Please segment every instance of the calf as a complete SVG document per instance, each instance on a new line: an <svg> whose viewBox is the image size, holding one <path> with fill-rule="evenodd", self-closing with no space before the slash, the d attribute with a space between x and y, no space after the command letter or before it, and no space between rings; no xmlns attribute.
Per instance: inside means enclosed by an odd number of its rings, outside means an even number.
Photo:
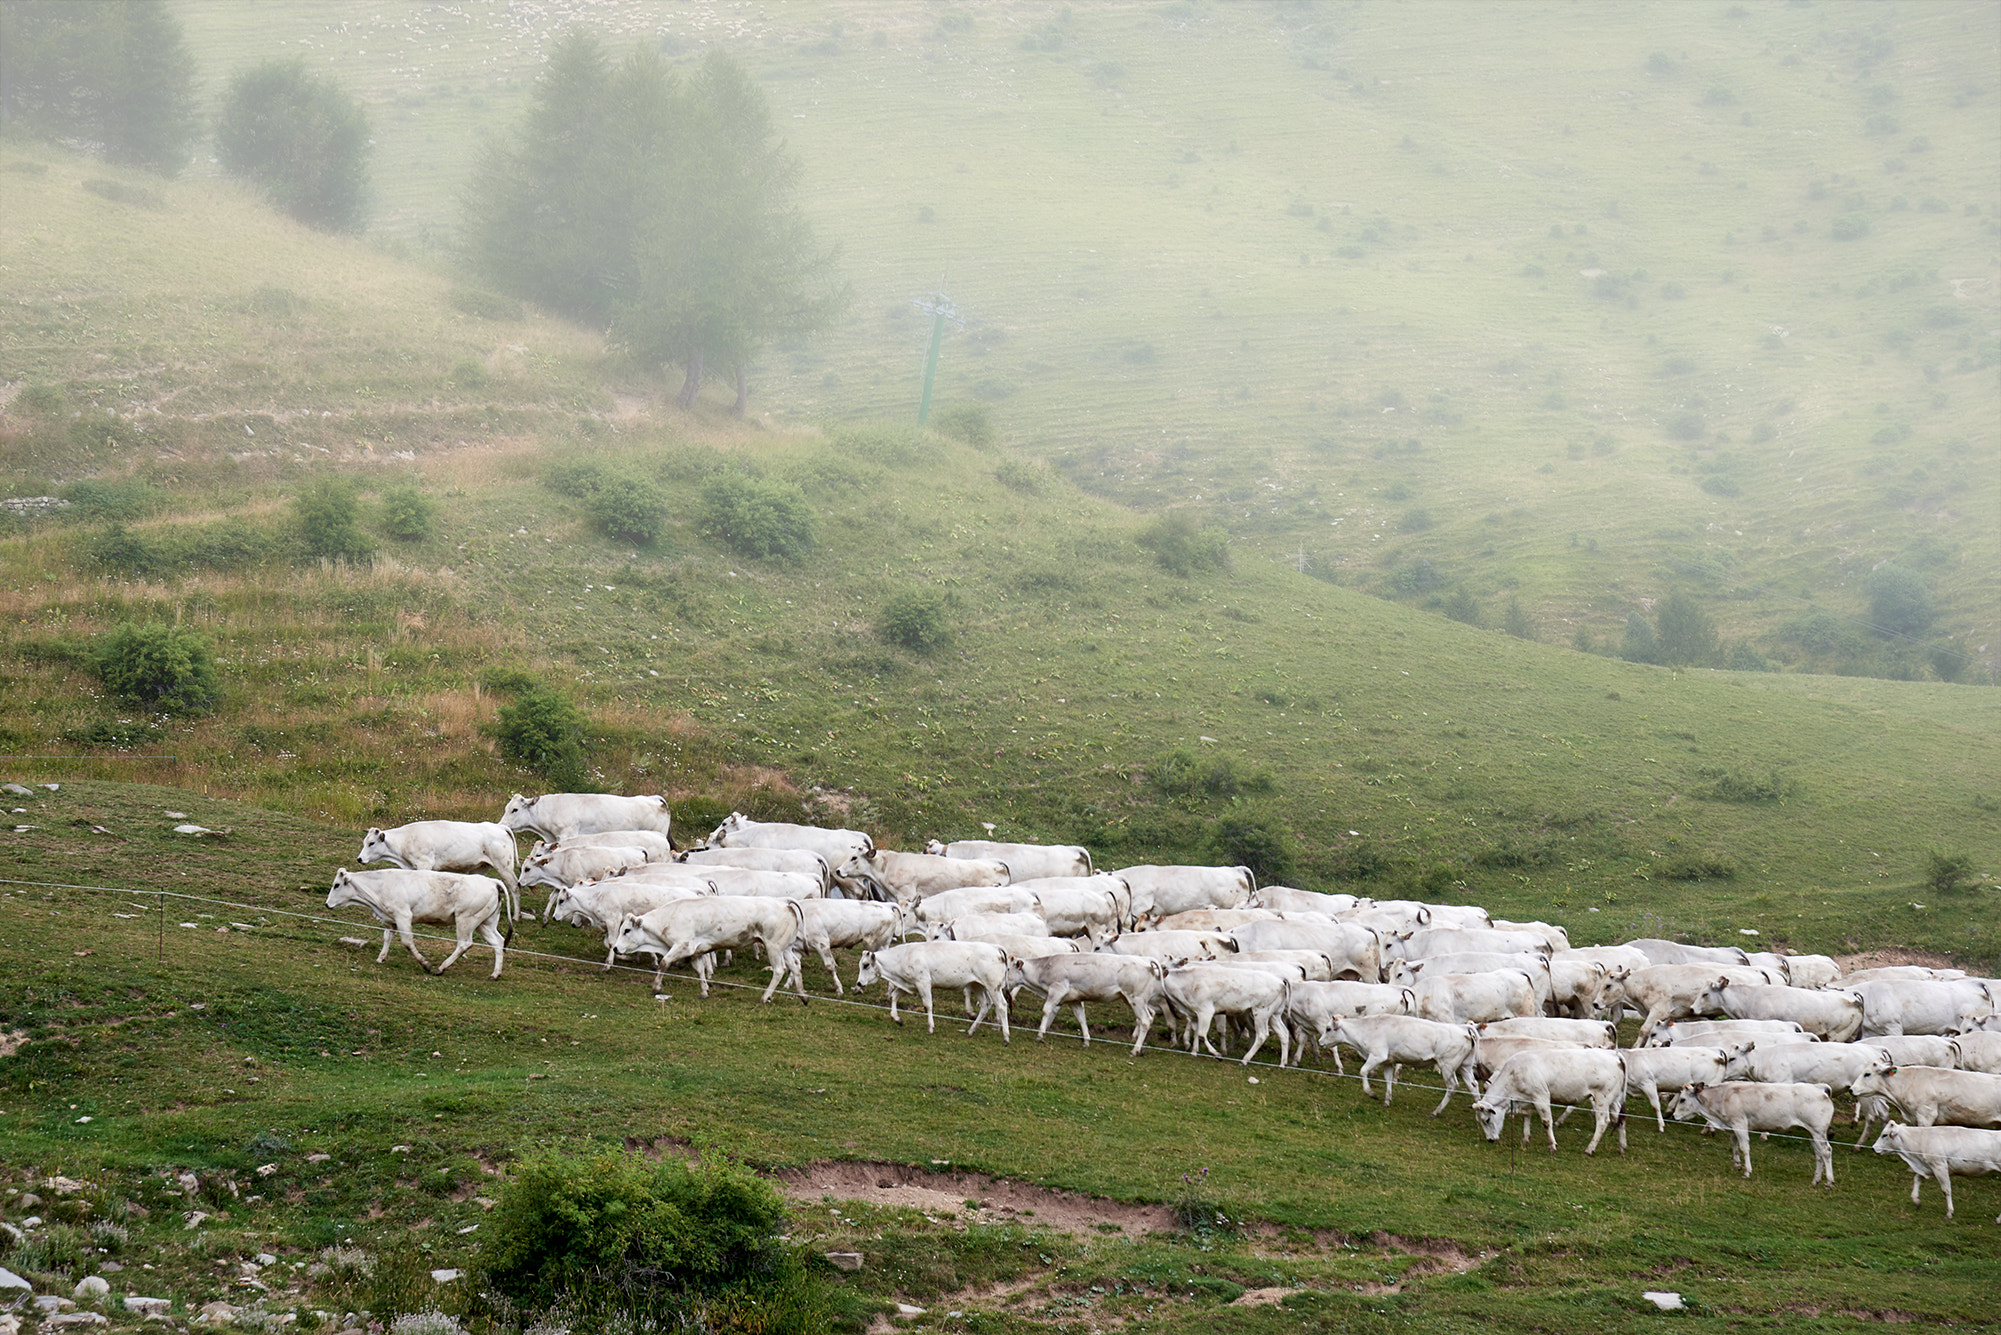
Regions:
<svg viewBox="0 0 2001 1335"><path fill-rule="evenodd" d="M1470 1093L1480 1090L1474 1065L1477 1031L1472 1024L1451 1024L1402 1015L1371 1016L1335 1016L1320 1031L1319 1042L1330 1049L1339 1042L1348 1045L1364 1058L1361 1073L1365 1095L1370 1094L1369 1073L1388 1063L1391 1068L1385 1075L1385 1106L1391 1101L1395 1079L1402 1063L1432 1064L1445 1081L1445 1095L1429 1115L1438 1117L1463 1079Z"/></svg>
<svg viewBox="0 0 2001 1335"><path fill-rule="evenodd" d="M1806 1130L1812 1140L1815 1165L1813 1184L1833 1188L1834 1178L1828 1133L1834 1114L1832 1095L1824 1084L1759 1084L1731 1082L1712 1085L1693 1083L1684 1086L1668 1111L1678 1121L1701 1119L1714 1129L1730 1131L1733 1136L1732 1168L1741 1165L1743 1177L1750 1177L1749 1132L1783 1131L1796 1127Z"/></svg>
<svg viewBox="0 0 2001 1335"><path fill-rule="evenodd" d="M1339 980L1323 982L1311 980L1291 985L1285 1018L1296 1039L1292 1057L1296 1064L1310 1047L1318 1047L1318 1037L1337 1018L1346 1016L1411 1015L1415 1003L1411 990L1384 984ZM1335 1061L1337 1073L1346 1073L1338 1045L1325 1048Z"/></svg>
<svg viewBox="0 0 2001 1335"><path fill-rule="evenodd" d="M1617 1125L1621 1153L1626 1149L1624 1105L1628 1080L1622 1055L1617 1050L1568 1048L1520 1051L1497 1069L1485 1092L1472 1106L1487 1141L1498 1141L1510 1112L1525 1104L1533 1108L1545 1126L1551 1153L1557 1150L1552 1102L1591 1105L1596 1127L1584 1153L1592 1155L1608 1127ZM1523 1108L1525 1146L1533 1126Z"/></svg>
<svg viewBox="0 0 2001 1335"><path fill-rule="evenodd" d="M1048 1028L1063 1005L1073 1006L1085 1047L1090 1044L1084 1002L1123 998L1132 1010L1135 1018L1132 1057L1140 1054L1163 996L1167 965L1151 957L1110 955L1093 953L1009 959L1007 975L1009 986L1025 986L1046 999L1036 1040L1043 1042Z"/></svg>
<svg viewBox="0 0 2001 1335"><path fill-rule="evenodd" d="M845 995L832 951L837 948L883 949L895 941L903 926L904 910L900 904L842 899L810 898L797 900L801 918L800 929L793 946L792 969L803 971L803 950L814 950L834 979L837 995ZM803 990L803 977L798 982Z"/></svg>
<svg viewBox="0 0 2001 1335"><path fill-rule="evenodd" d="M1289 1062L1290 1034L1284 1020L1288 981L1262 969L1235 969L1209 961L1170 969L1164 982L1164 999L1169 1008L1187 1021L1187 1047L1192 1056L1198 1041L1213 1056L1222 1057L1210 1040L1209 1031L1217 1014L1247 1017L1252 1028L1252 1040L1240 1063L1247 1065L1269 1035L1275 1031L1281 1044L1281 1067Z"/></svg>
<svg viewBox="0 0 2001 1335"><path fill-rule="evenodd" d="M501 974L505 942L511 939L513 928L506 885L495 878L462 873L397 869L350 871L341 867L333 881L325 906L331 910L355 904L365 908L384 926L382 948L376 963L385 963L395 934L426 972L442 973L468 950L477 931L494 950L493 979ZM453 926L457 946L434 970L416 948L412 928L415 923ZM508 924L505 938L498 927L501 922Z"/></svg>
<svg viewBox="0 0 2001 1335"><path fill-rule="evenodd" d="M1912 1202L1918 1205L1921 1182L1927 1175L1937 1182L1945 1195L1948 1219L1953 1217L1954 1207L1950 1177L1955 1174L1969 1176L2001 1173L2001 1131L1959 1127L1909 1127L1891 1121L1873 1146L1877 1154L1897 1154L1913 1173Z"/></svg>
<svg viewBox="0 0 2001 1335"><path fill-rule="evenodd" d="M891 1018L901 1025L897 999L906 992L920 998L927 1014L927 1033L935 1033L934 987L961 987L966 1011L972 1013L971 992L978 988L982 1000L967 1035L973 1034L990 1011L996 1012L1005 1043L1011 1044L1008 1014L1003 992L1008 956L997 946L981 942L929 941L895 945L862 954L857 982L858 990L881 978L889 993Z"/></svg>

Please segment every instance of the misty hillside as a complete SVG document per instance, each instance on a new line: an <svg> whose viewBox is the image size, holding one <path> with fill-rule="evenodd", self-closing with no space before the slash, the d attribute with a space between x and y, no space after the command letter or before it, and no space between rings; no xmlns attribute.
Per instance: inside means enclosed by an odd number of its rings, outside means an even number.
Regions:
<svg viewBox="0 0 2001 1335"><path fill-rule="evenodd" d="M811 345L774 350L755 371L753 405L774 421L821 422L910 412L929 322L911 301L944 287L967 322L945 342L940 395L989 403L1008 437L1093 492L1147 509L1182 504L1229 528L1241 560L1264 560L1463 620L1615 652L1630 618L1680 590L1700 600L1737 664L1902 677L1992 676L2001 647L2001 470L1996 469L2001 123L1994 114L2001 25L1982 4L1629 6L1210 4L907 6L536 6L496 14L423 6L259 9L191 1L177 6L212 78L260 54L306 52L368 100L378 125L379 235L442 257L458 223L453 197L479 142L514 123L548 41L575 18L688 63L719 42L757 71L807 168L805 203L843 256L856 296L844 329ZM1872 631L1868 574L1887 561L1923 580L1937 617L1915 634Z"/></svg>

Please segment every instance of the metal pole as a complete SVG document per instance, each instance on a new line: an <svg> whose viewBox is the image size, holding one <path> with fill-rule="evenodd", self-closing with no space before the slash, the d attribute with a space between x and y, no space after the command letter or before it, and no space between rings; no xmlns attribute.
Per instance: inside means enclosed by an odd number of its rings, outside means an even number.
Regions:
<svg viewBox="0 0 2001 1335"><path fill-rule="evenodd" d="M928 420L936 368L939 358L945 320L945 311L942 306L934 312L934 320L926 362L919 416L919 426L923 427Z"/></svg>

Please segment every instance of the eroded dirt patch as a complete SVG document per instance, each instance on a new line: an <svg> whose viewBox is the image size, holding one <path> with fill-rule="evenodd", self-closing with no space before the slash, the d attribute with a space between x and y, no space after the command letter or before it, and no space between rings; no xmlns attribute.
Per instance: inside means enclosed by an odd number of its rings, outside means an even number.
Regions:
<svg viewBox="0 0 2001 1335"><path fill-rule="evenodd" d="M1020 1223L1078 1236L1140 1238L1148 1233L1172 1231L1177 1223L1167 1205L1135 1205L962 1171L922 1169L917 1166L857 1161L822 1161L800 1169L782 1170L772 1179L790 1200L816 1201L824 1196L882 1206L916 1209L940 1219L987 1224Z"/></svg>
<svg viewBox="0 0 2001 1335"><path fill-rule="evenodd" d="M1934 952L1891 947L1853 954L1833 956L1835 964L1845 974L1865 969L1900 966L1916 966L1941 969L1951 969L1960 967L1951 957Z"/></svg>
<svg viewBox="0 0 2001 1335"><path fill-rule="evenodd" d="M26 1030L16 1030L9 1032L0 1032L0 1057L12 1056L28 1043L29 1036Z"/></svg>

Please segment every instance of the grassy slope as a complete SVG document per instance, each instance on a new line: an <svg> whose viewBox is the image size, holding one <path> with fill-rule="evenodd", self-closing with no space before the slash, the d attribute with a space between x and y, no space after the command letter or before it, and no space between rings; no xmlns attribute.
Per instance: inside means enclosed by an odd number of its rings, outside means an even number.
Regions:
<svg viewBox="0 0 2001 1335"><path fill-rule="evenodd" d="M1988 76L2001 40L1991 9L1976 5L1625 6L1033 5L982 6L962 29L928 9L805 2L760 15L608 4L575 11L622 41L656 41L685 56L723 41L766 76L777 113L808 164L807 203L845 250L857 297L848 326L820 344L770 356L758 379L774 417L815 419L908 411L927 327L908 300L945 282L972 322L944 358L941 393L993 399L1016 440L1059 461L1084 485L1141 505L1196 504L1231 525L1243 552L1380 592L1397 568L1423 558L1478 598L1491 621L1515 595L1549 639L1617 637L1628 613L1682 585L1701 595L1728 638L1763 634L1817 606L1847 617L1867 610L1859 579L1884 558L1922 568L1945 609L1932 637L1994 669L2001 476L1990 465L1997 414L1995 233L2001 154ZM255 55L303 50L347 78L377 111L384 231L418 246L450 234L453 189L481 136L511 123L562 10L481 17L391 4L361 17L304 4L247 23L240 6L179 5L214 80ZM1704 419L1699 440L1676 440L1663 428L1687 410ZM1858 241L1830 234L1844 214L1869 223Z"/></svg>
<svg viewBox="0 0 2001 1335"><path fill-rule="evenodd" d="M343 1235L370 1249L424 1245L428 1266L461 1263L489 1169L527 1145L580 1136L640 1143L670 1136L720 1140L765 1166L844 1156L953 1164L1131 1200L1175 1200L1181 1174L1206 1166L1212 1200L1294 1230L1335 1231L1333 1249L1271 1239L1255 1248L1062 1243L1032 1234L998 1273L1073 1292L1151 1271L1303 1284L1333 1295L1326 1316L1366 1317L1341 1296L1408 1265L1381 1237L1452 1239L1469 1254L1492 1253L1470 1278L1414 1281L1389 1310L1427 1330L1452 1330L1469 1318L1526 1330L1564 1310L1602 1329L1638 1328L1640 1288L1681 1289L1704 1310L1697 1325L1798 1320L1804 1307L1824 1308L1831 1330L1881 1311L1980 1324L1992 1186L1962 1182L1957 1222L1946 1224L1935 1195L1913 1210L1899 1165L1839 1151L1835 1193L1807 1192L1807 1148L1781 1139L1755 1145L1757 1175L1738 1181L1719 1142L1633 1122L1630 1153L1584 1160L1574 1127L1557 1155L1481 1144L1462 1103L1433 1123L1421 1088L1386 1110L1332 1077L1205 1063L1157 1052L1130 1062L1116 1044L1035 1046L891 1027L881 1013L834 1004L758 1006L747 991L654 1002L640 977L516 953L501 983L487 983L477 953L444 978L424 978L401 956L381 968L333 937L374 929L288 918L268 909L312 914L320 891L292 889L294 875L345 856L347 838L280 813L213 801L187 807L198 820L236 827L230 840L190 844L164 831L176 790L84 783L30 800L43 829L12 843L0 892L0 1027L31 1038L0 1070L0 1135L9 1164L102 1179L153 1210L122 1251L162 1266L142 1281L193 1304L227 1289L232 1257L263 1249L299 1259ZM861 1284L930 1301L925 1285L982 1272L962 1250L993 1235L942 1235L915 1218L861 1217L858 1230L802 1210L797 1232L821 1248L852 1243L871 1257ZM201 1249L185 1249L175 1203L139 1176L163 1166L234 1172L262 1202L226 1200ZM146 902L22 884L79 878L231 902L170 901L162 929ZM1179 1301L1136 1327L1143 1330L1213 1329L1214 1303ZM580 932L523 927L517 948L589 956ZM1242 1315L1243 1330L1294 1328L1309 1306ZM368 1300L321 1290L307 1305ZM263 1131L291 1145L250 1144Z"/></svg>

